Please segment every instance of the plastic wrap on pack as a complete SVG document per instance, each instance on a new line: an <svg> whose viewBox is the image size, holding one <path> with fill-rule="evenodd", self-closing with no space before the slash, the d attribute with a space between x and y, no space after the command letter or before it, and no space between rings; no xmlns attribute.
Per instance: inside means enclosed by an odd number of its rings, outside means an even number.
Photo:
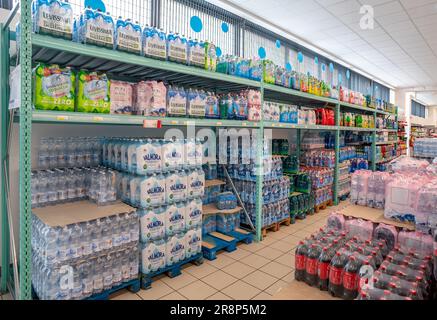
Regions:
<svg viewBox="0 0 437 320"><path fill-rule="evenodd" d="M335 213L334 211L328 218L327 223L328 228L330 228L340 230L344 230L345 226L345 219L343 215L339 213Z"/></svg>
<svg viewBox="0 0 437 320"><path fill-rule="evenodd" d="M383 209L385 206L385 188L387 184L391 179L389 173L385 172L375 172L370 175L368 179L366 200L367 206L372 208Z"/></svg>
<svg viewBox="0 0 437 320"><path fill-rule="evenodd" d="M367 221L360 219L352 219L345 222L345 229L350 235L351 236L355 236L359 238L359 239L363 241L372 239L374 229L373 227L373 223L369 221Z"/></svg>
<svg viewBox="0 0 437 320"><path fill-rule="evenodd" d="M401 221L415 222L416 203L419 190L423 184L418 181L417 177L401 175L395 175L393 179L386 185L385 198L386 198L384 216L389 219L393 219Z"/></svg>
<svg viewBox="0 0 437 320"><path fill-rule="evenodd" d="M425 171L429 164L428 161L424 160L416 159L406 156L402 156L395 160L390 163L390 167L391 171L396 172L421 172Z"/></svg>
<svg viewBox="0 0 437 320"><path fill-rule="evenodd" d="M391 250L396 246L398 239L398 233L395 227L380 223L375 229L374 234L374 238L378 239L379 240L385 240L387 244L388 249Z"/></svg>
<svg viewBox="0 0 437 320"><path fill-rule="evenodd" d="M434 276L436 280L437 278L437 230L434 230L433 241L434 239L433 246L433 251L434 269Z"/></svg>
<svg viewBox="0 0 437 320"><path fill-rule="evenodd" d="M367 202L368 179L372 172L367 170L358 170L352 175L351 184L351 203L366 206Z"/></svg>
<svg viewBox="0 0 437 320"><path fill-rule="evenodd" d="M421 231L427 233L437 227L437 184L436 180L422 186L418 192L415 211L415 217L416 229Z"/></svg>
<svg viewBox="0 0 437 320"><path fill-rule="evenodd" d="M425 234L418 232L401 231L398 235L398 243L401 249L410 251L417 252L423 255L432 255L433 251L433 239L431 235Z"/></svg>

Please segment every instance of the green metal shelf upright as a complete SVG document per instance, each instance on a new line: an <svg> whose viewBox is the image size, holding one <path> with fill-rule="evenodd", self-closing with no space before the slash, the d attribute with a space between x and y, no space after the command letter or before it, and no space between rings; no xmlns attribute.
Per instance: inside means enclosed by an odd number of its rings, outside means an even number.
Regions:
<svg viewBox="0 0 437 320"><path fill-rule="evenodd" d="M12 120L19 128L19 253L17 261L19 269L19 286L17 298L26 300L31 298L31 157L32 123L54 124L52 123L135 126L142 126L144 120L159 119L164 126L183 126L191 122L201 127L220 127L249 128L255 130L258 141L256 149L258 174L257 178L256 225L257 240L261 240L262 216L262 199L264 140L266 129L297 130L298 156L300 152L301 130L322 130L335 132L335 170L334 201L338 202L339 156L340 148L340 131L371 131L375 142L377 130L340 127L340 112L342 107L356 109L365 112L372 112L375 117L383 112L343 103L335 99L320 97L290 89L223 74L211 72L174 63L150 59L144 57L103 48L75 43L65 40L31 33L31 0L20 0L18 4L21 10L18 58L21 68L21 106L14 119L10 119L8 110L9 92L10 39L14 39L16 34L10 31L10 17L7 24L0 26L1 65L0 69L1 83L1 167L1 185L2 253L1 262L2 266L1 291L5 291L10 277L10 250L10 232L7 205L8 200L5 190L5 174L9 169L8 160L8 127ZM266 100L277 98L282 101L299 102L321 106L329 104L335 109L336 120L335 126L297 125L264 121L256 122L201 119L159 118L117 115L108 115L39 111L32 111L32 63L37 61L61 64L68 64L73 67L90 66L95 65L98 70L112 70L119 78L136 80L156 77L183 85L196 85L224 91L238 90L244 88L255 88L261 91L262 109ZM374 152L377 144L373 142L372 149ZM374 170L376 166L374 157L373 162Z"/></svg>

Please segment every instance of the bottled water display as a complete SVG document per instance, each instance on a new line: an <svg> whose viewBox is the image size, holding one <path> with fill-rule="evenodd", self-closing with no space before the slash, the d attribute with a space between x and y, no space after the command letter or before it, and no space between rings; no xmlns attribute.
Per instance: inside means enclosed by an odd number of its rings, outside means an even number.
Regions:
<svg viewBox="0 0 437 320"><path fill-rule="evenodd" d="M100 138L92 138L88 137L84 138L74 137L68 138L41 138L38 156L38 169L46 169L72 167L89 167L101 165L101 142Z"/></svg>
<svg viewBox="0 0 437 320"><path fill-rule="evenodd" d="M240 227L240 214L217 214L216 217L216 229L218 232L225 233L229 233Z"/></svg>
<svg viewBox="0 0 437 320"><path fill-rule="evenodd" d="M270 204L281 200L288 199L290 188L290 179L287 177L283 177L276 180L268 181L264 181L262 189L263 201L264 204ZM242 201L246 203L255 204L256 202L256 183L251 181L237 180L234 183Z"/></svg>
<svg viewBox="0 0 437 320"><path fill-rule="evenodd" d="M263 205L262 212L262 227L266 227L290 217L290 203L288 199L284 199L274 203L266 205ZM253 204L246 204L246 209L253 224L256 224L256 206ZM247 217L242 214L240 218L242 224L250 225L248 220L247 222Z"/></svg>
<svg viewBox="0 0 437 320"><path fill-rule="evenodd" d="M250 164L242 164L228 165L228 172L231 178L236 180L255 181L257 177L256 172L257 168L255 162ZM278 179L283 176L283 172L282 161L280 157L273 156L264 159L264 168L263 181L270 181Z"/></svg>
<svg viewBox="0 0 437 320"><path fill-rule="evenodd" d="M39 298L45 300L76 300L86 298L125 282L138 278L138 254L139 222L138 215L134 210L133 212L104 217L94 220L77 223L60 227L51 227L39 219L36 215L32 215L32 237L31 241L32 251L32 284Z"/></svg>
<svg viewBox="0 0 437 320"><path fill-rule="evenodd" d="M110 138L104 140L102 144L103 148L102 160L104 165L119 170L142 176L174 170L201 168L203 159L203 151L201 141L192 139L177 140L125 138Z"/></svg>
<svg viewBox="0 0 437 320"><path fill-rule="evenodd" d="M219 210L231 210L236 208L237 206L237 197L231 192L224 192L217 195L217 201L216 205Z"/></svg>
<svg viewBox="0 0 437 320"><path fill-rule="evenodd" d="M437 156L437 139L435 138L419 138L421 139L416 139L414 143L414 155L416 156L423 157L436 158Z"/></svg>
<svg viewBox="0 0 437 320"><path fill-rule="evenodd" d="M305 172L309 175L312 182L312 188L315 189L322 188L327 186L331 186L334 182L334 170L332 169L320 167L301 167L301 172Z"/></svg>
<svg viewBox="0 0 437 320"><path fill-rule="evenodd" d="M206 188L205 189L205 193L202 199L203 204L205 205L218 202L217 201L217 197L220 192L220 186L214 186Z"/></svg>
<svg viewBox="0 0 437 320"><path fill-rule="evenodd" d="M115 179L116 175L114 171L99 167L97 168L75 168L47 170L31 171L32 208L41 207L88 199L93 201L100 205L111 203L117 200Z"/></svg>

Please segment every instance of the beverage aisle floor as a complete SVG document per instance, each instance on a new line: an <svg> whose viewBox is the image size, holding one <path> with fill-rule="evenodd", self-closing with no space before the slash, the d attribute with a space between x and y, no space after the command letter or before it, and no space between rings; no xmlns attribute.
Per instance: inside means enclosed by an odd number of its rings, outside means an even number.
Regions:
<svg viewBox="0 0 437 320"><path fill-rule="evenodd" d="M350 203L346 201L337 206L331 207L303 220L298 220L295 224L288 226L282 226L279 232L268 232L266 239L260 243L240 244L237 250L231 253L220 252L214 262L206 260L202 266L187 265L183 270L181 275L172 279L166 276L157 277L152 284L152 289L142 290L136 294L124 290L112 296L111 300L155 300L159 299L178 300L223 300L271 299L283 288L280 299L287 299L286 290L294 280L294 251L299 241L313 233L326 224L327 216L333 211L340 210ZM290 295L289 299L296 299L295 295Z"/></svg>

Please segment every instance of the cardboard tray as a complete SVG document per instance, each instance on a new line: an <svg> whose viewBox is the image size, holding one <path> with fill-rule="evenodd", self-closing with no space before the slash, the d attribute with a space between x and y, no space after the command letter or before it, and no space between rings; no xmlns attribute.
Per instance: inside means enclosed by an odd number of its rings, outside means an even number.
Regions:
<svg viewBox="0 0 437 320"><path fill-rule="evenodd" d="M101 206L89 201L80 201L76 202L63 204L33 209L32 211L42 222L51 227L63 227L72 224L89 221L118 214L134 212L136 209L130 206L120 202L111 205Z"/></svg>

